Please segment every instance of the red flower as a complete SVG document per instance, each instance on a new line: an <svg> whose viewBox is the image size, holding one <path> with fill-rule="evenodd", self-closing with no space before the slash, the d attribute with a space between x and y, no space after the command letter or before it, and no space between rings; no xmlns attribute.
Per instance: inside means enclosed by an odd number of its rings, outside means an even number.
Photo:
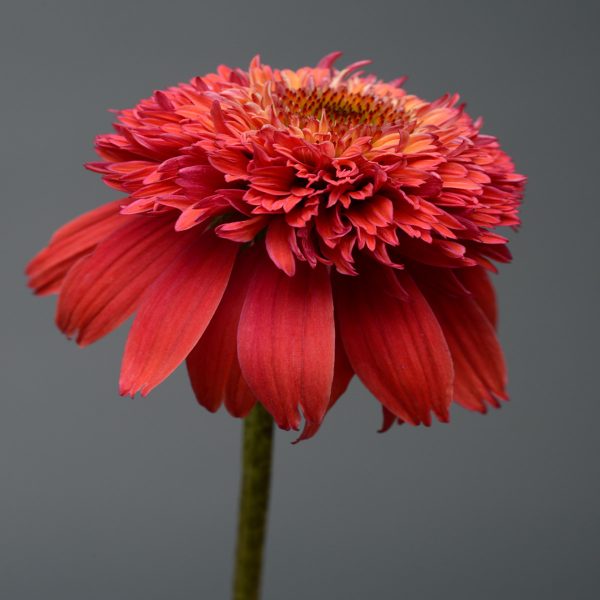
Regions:
<svg viewBox="0 0 600 600"><path fill-rule="evenodd" d="M367 60L338 71L331 66L340 53L333 53L313 68L277 70L253 60L248 71L221 66L217 72L160 92L119 114L114 133L99 136L95 144L102 161L86 165L126 197L91 211L62 227L28 266L31 287L39 294L59 293L57 324L81 345L93 343L136 313L124 354L120 383L121 394L148 393L185 360L198 402L213 412L223 403L232 415L242 417L259 400L283 429L298 429L304 415L304 437L312 436L355 372L383 405L385 430L395 421L429 425L432 414L446 422L451 401L482 413L505 397L505 367L495 333L496 305L486 270L495 270L490 261L509 262L506 239L491 230L499 226L516 226L524 182L494 138L480 133L481 121L472 121L454 95L430 103L404 92L400 80L385 83L361 71Z"/></svg>

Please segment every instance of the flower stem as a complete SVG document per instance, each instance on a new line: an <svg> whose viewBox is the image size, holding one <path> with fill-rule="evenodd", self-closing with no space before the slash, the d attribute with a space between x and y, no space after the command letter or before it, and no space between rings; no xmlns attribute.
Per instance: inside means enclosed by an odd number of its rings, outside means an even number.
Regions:
<svg viewBox="0 0 600 600"><path fill-rule="evenodd" d="M237 545L236 549L233 600L259 600L260 590L263 554L270 486L273 436L273 421L271 416L259 403L254 408L245 419L242 456L242 470Z"/></svg>

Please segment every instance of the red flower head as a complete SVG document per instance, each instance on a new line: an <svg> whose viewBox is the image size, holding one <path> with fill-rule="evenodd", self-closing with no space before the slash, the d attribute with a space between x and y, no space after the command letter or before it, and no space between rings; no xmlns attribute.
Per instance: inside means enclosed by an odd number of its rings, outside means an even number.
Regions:
<svg viewBox="0 0 600 600"><path fill-rule="evenodd" d="M340 53L332 53L313 68L276 70L254 59L247 71L221 66L217 72L160 92L119 113L114 134L100 135L95 144L102 161L86 165L126 196L85 214L61 228L28 266L31 287L39 294L59 293L57 322L60 329L83 346L96 341L136 313L124 354L120 383L121 394L149 393L185 360L197 401L213 412L223 403L232 415L242 418L258 400L283 429L298 429L304 415L304 437L312 436L355 372L383 406L385 430L396 421L429 425L432 414L446 422L451 401L481 412L505 397L505 366L495 333L496 311L494 292L485 270L495 270L490 261L509 262L506 239L491 230L499 226L518 226L518 209L525 181L493 137L480 133L481 122L470 119L454 94L429 103L402 90L400 80L385 83L361 71L367 60L338 71L332 67Z"/></svg>

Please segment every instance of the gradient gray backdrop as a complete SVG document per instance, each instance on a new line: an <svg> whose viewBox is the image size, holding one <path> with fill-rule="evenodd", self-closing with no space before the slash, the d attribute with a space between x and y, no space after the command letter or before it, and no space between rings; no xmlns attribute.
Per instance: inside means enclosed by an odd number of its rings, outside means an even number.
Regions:
<svg viewBox="0 0 600 600"><path fill-rule="evenodd" d="M277 67L312 65L325 53L341 48L345 61L373 58L373 71L386 79L407 73L409 90L431 100L448 91L460 91L472 115L485 115L485 132L495 133L529 179L522 229L511 244L516 259L497 278L501 312L501 335L510 369L511 403L485 417L454 408L451 425L436 425L429 429L404 427L379 436L380 408L360 384L354 382L314 440L292 447L293 434L278 432L266 570L265 600L466 599L594 599L599 597L600 520L598 352L599 113L597 2L457 2L350 0L343 2L94 2L4 2L1 15L2 105L2 396L0 426L0 598L10 600L220 600L228 597L238 489L240 422L222 413L212 416L196 405L182 369L144 400L119 398L117 384L124 330L83 351L63 338L53 326L54 299L36 299L26 290L22 269L54 229L73 216L118 196L80 165L93 157L92 138L110 127L108 108L127 108L152 91L214 69L220 62L245 67L255 52Z"/></svg>

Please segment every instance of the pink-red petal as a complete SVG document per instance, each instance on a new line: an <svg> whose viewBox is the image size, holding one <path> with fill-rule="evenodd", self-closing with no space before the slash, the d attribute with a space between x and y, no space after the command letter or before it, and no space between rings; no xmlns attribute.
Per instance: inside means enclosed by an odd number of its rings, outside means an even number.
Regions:
<svg viewBox="0 0 600 600"><path fill-rule="evenodd" d="M334 367L334 343L335 334L331 288L328 269L322 265L312 268L305 263L299 264L294 276L290 277L276 267L264 252L253 275L243 307L238 330L238 356L243 374L254 394L273 416L278 425L283 429L298 428L300 424L300 407L307 422L321 423L330 401Z"/></svg>
<svg viewBox="0 0 600 600"><path fill-rule="evenodd" d="M205 332L187 358L186 362L191 384L198 402L210 411L215 413L224 401L227 410L234 416L243 418L251 409L256 401L241 372L237 355L237 333L240 315L252 273L253 262L252 251L248 249L237 260L226 291L217 310Z"/></svg>
<svg viewBox="0 0 600 600"><path fill-rule="evenodd" d="M267 251L272 261L289 276L293 276L296 268L294 255L292 249L295 238L295 234L293 228L288 225L283 219L276 218L271 221L268 227L265 241Z"/></svg>
<svg viewBox="0 0 600 600"><path fill-rule="evenodd" d="M78 217L63 226L54 233L47 247L42 250L31 260L26 269L29 280L28 284L36 294L45 295L58 292L69 269L82 257L91 252L98 243L124 222L124 217L118 213L125 200L117 200L101 206Z"/></svg>
<svg viewBox="0 0 600 600"><path fill-rule="evenodd" d="M134 311L143 293L162 273L176 255L192 238L191 233L180 234L174 231L172 216L154 216L141 215L126 217L126 223L98 245L93 253L80 260L69 272L62 287L57 308L57 325L68 337L77 334L77 343L84 346L94 342L106 335L123 323Z"/></svg>
<svg viewBox="0 0 600 600"><path fill-rule="evenodd" d="M345 352L339 333L336 330L335 351L335 361L331 393L329 403L327 410L328 411L332 408L339 398L346 390L354 374ZM302 433L293 443L297 443L308 439L314 436L320 428L322 422L313 422L306 420Z"/></svg>
<svg viewBox="0 0 600 600"><path fill-rule="evenodd" d="M335 361L329 408L333 406L339 398L346 390L354 373L347 356L339 333L336 329L335 352Z"/></svg>
<svg viewBox="0 0 600 600"><path fill-rule="evenodd" d="M219 238L210 232L195 239L178 255L164 272L145 293L128 338L123 359L120 382L121 395L133 395L138 391L145 395L170 375L192 350L206 329L220 302L228 283L239 245Z"/></svg>
<svg viewBox="0 0 600 600"><path fill-rule="evenodd" d="M476 300L471 294L453 295L442 293L438 290L429 290L424 286L428 298L441 326L449 346L455 369L454 399L465 408L482 412L486 412L486 403L495 407L499 406L498 398L506 399L506 370L502 351L493 327ZM443 278L444 274L440 272L439 277Z"/></svg>
<svg viewBox="0 0 600 600"><path fill-rule="evenodd" d="M448 420L448 407L452 399L453 367L447 344L436 317L410 275L370 262L358 277L337 276L335 282L335 305L344 346L353 369L366 386L393 415L413 424L430 424L432 410L442 422Z"/></svg>
<svg viewBox="0 0 600 600"><path fill-rule="evenodd" d="M483 267L475 266L474 267L456 270L456 273L462 284L469 290L480 307L492 325L497 328L498 315L495 290L491 282L488 272Z"/></svg>

